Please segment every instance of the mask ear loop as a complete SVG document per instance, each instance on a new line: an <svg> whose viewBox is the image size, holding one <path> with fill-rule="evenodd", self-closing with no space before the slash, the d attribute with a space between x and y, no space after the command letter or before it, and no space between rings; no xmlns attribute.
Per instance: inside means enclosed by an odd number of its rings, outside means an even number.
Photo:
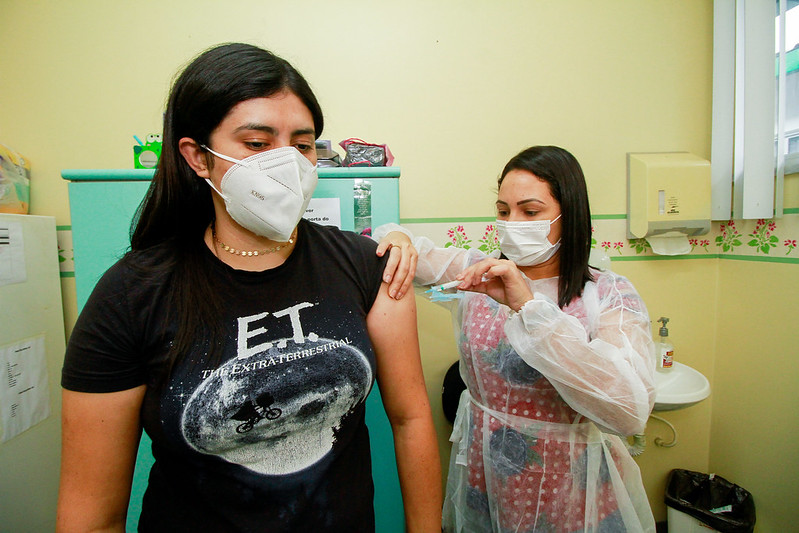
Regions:
<svg viewBox="0 0 799 533"><path fill-rule="evenodd" d="M317 168L295 148L288 146L286 147L278 148L261 152L250 157L260 156L266 154L269 159L273 160L282 158L288 155L293 155L301 162L307 163L306 172L309 172ZM200 144L200 147L219 158L238 165L251 168L250 164L244 160L238 160L214 151L204 144Z"/></svg>
<svg viewBox="0 0 799 533"><path fill-rule="evenodd" d="M206 150L211 153L215 156L232 163L241 165L246 166L243 162L222 154L216 152L205 145L200 143L200 147Z"/></svg>
<svg viewBox="0 0 799 533"><path fill-rule="evenodd" d="M200 144L200 147L216 156L220 158L228 161L235 164L240 163L232 158L223 155L216 152L212 150L204 144ZM218 190L209 178L205 178L205 180L210 187L224 200L227 201L226 195L225 197L219 189Z"/></svg>
<svg viewBox="0 0 799 533"><path fill-rule="evenodd" d="M210 187L224 200L228 200L227 199L214 185L210 179L206 178L205 179L205 180Z"/></svg>
<svg viewBox="0 0 799 533"><path fill-rule="evenodd" d="M547 233L547 241L550 241L549 240L548 236L551 231L551 225L559 219L560 219L562 215L562 211L555 219L551 220L549 225L549 229ZM557 246L561 243L562 239L562 235L561 238L559 238L557 242L553 243L551 243L553 247Z"/></svg>

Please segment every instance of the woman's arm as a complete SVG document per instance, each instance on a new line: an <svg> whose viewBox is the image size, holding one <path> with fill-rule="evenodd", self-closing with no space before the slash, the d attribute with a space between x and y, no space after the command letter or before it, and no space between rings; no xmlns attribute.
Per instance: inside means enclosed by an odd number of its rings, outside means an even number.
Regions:
<svg viewBox="0 0 799 533"><path fill-rule="evenodd" d="M395 247L401 247L401 254L396 252L396 260L387 262L383 280L391 283L390 290L401 285L406 291L411 281L399 280L401 274L398 269L407 264L409 274L413 274L413 281L419 285L430 285L451 281L467 267L487 257L484 253L476 249L468 249L456 247L438 247L427 237L415 237L404 227L394 224L384 224L374 229L372 238L380 243L376 254L381 255L388 250L390 244L392 255ZM412 261L415 275L410 267ZM409 246L414 252L407 251Z"/></svg>
<svg viewBox="0 0 799 533"><path fill-rule="evenodd" d="M462 280L460 289L484 293L517 312L505 324L505 331L511 344L522 359L545 376L572 408L611 431L626 435L642 432L654 402L654 362L648 315L640 297L626 278L603 273L598 282L585 285L581 299L582 311L588 316L594 330L589 333L578 319L562 311L554 302L542 295L533 293L516 265L507 260L487 259L469 267L457 277Z"/></svg>
<svg viewBox="0 0 799 533"><path fill-rule="evenodd" d="M407 532L431 531L441 532L442 491L439 453L420 358L416 325L416 310L414 297L395 300L389 297L387 290L382 288L367 317L368 330L376 353L377 363L377 377L384 405L393 431L398 470L404 506Z"/></svg>
<svg viewBox="0 0 799 533"><path fill-rule="evenodd" d="M62 390L62 443L61 474L57 513L57 533L82 532L124 532L131 486L140 434L140 410L146 387L142 385L133 389L110 393L85 393Z"/></svg>
<svg viewBox="0 0 799 533"><path fill-rule="evenodd" d="M517 312L505 323L505 332L512 346L524 361L544 375L573 409L611 431L625 435L642 432L654 403L654 362L648 315L642 300L629 282L621 277L605 273L597 283L586 284L581 299L582 310L593 325L594 331L588 332L577 318L562 311L555 302L542 295L533 293L516 265L506 260L486 259L473 265L457 276L462 282L459 289L483 293Z"/></svg>
<svg viewBox="0 0 799 533"><path fill-rule="evenodd" d="M523 359L547 378L572 408L606 428L619 434L628 435L642 432L654 402L654 359L649 320L644 304L626 280L616 279L605 297L584 293L582 298L596 298L596 308L586 304L586 312L599 314L595 331L589 335L579 320L559 309L554 302L539 294L506 323L505 331L512 345Z"/></svg>

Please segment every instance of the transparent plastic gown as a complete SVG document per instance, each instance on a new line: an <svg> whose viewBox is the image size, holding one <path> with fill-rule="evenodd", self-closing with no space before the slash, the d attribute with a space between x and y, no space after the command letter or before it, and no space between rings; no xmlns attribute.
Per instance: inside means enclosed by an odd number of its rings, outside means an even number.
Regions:
<svg viewBox="0 0 799 533"><path fill-rule="evenodd" d="M444 509L444 532L655 532L655 525L638 469L620 436L642 432L654 402L654 378L655 360L648 315L644 303L628 280L609 271L593 271L595 282L588 282L581 297L562 310L557 307L557 278L528 282L535 296L517 314L483 294L469 293L444 304L452 310L456 340L461 358L460 372L467 387L461 398L451 439L453 443ZM429 239L419 237L412 240L420 255L415 280L420 286L451 281L464 268L486 257L478 251L455 248L436 248ZM400 227L378 227L375 239Z"/></svg>

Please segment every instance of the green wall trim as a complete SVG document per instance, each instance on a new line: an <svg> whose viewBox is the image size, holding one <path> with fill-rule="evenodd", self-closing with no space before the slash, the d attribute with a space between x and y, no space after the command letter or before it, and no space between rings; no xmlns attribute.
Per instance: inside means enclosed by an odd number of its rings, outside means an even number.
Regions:
<svg viewBox="0 0 799 533"><path fill-rule="evenodd" d="M75 272L73 271L66 271L64 272L60 272L60 277L63 278L74 278L75 276Z"/></svg>
<svg viewBox="0 0 799 533"><path fill-rule="evenodd" d="M707 254L705 255L682 255L674 256L652 255L622 256L616 257L610 256L610 260L613 262L636 261L651 261L674 260L715 259L723 258L720 254Z"/></svg>
<svg viewBox="0 0 799 533"><path fill-rule="evenodd" d="M433 217L429 218L400 218L400 224L420 224L443 223L495 222L496 217ZM623 220L628 217L624 214L606 214L604 215L592 215L591 220Z"/></svg>
<svg viewBox="0 0 799 533"><path fill-rule="evenodd" d="M591 218L593 220L623 220L627 219L627 214L600 214L598 215L592 215Z"/></svg>
<svg viewBox="0 0 799 533"><path fill-rule="evenodd" d="M496 217L436 217L432 218L400 218L400 224L418 224L441 223L447 223L492 222L496 221Z"/></svg>
<svg viewBox="0 0 799 533"><path fill-rule="evenodd" d="M644 261L685 260L708 259L718 259L727 260L748 261L770 263L799 264L799 258L777 257L769 256L722 254L708 254L704 255L690 255L668 256L653 255L639 256L630 256L610 257L611 262Z"/></svg>
<svg viewBox="0 0 799 533"><path fill-rule="evenodd" d="M57 231L70 231L71 229L71 225L57 225L56 227Z"/></svg>
<svg viewBox="0 0 799 533"><path fill-rule="evenodd" d="M779 257L756 255L742 255L722 254L720 258L727 260L748 261L761 262L776 263L799 264L799 258Z"/></svg>
<svg viewBox="0 0 799 533"><path fill-rule="evenodd" d="M487 222L494 221L495 217L434 217L430 218L401 218L400 223L442 223L465 222ZM593 214L591 217L592 220L627 220L627 214ZM794 208L785 208L783 211L784 214L799 214L799 207ZM730 219L728 219L718 221L714 220L714 222L726 222Z"/></svg>

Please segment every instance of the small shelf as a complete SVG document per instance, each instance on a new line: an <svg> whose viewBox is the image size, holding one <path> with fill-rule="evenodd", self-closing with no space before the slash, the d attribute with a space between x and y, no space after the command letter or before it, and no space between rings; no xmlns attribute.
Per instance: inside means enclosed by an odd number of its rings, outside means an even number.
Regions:
<svg viewBox="0 0 799 533"><path fill-rule="evenodd" d="M82 181L150 181L154 174L154 169L65 169L61 171L62 179L75 182ZM398 178L400 174L400 167L319 167L318 172L319 179L336 178Z"/></svg>
<svg viewBox="0 0 799 533"><path fill-rule="evenodd" d="M154 173L154 169L66 169L61 171L62 178L69 181L150 181Z"/></svg>

